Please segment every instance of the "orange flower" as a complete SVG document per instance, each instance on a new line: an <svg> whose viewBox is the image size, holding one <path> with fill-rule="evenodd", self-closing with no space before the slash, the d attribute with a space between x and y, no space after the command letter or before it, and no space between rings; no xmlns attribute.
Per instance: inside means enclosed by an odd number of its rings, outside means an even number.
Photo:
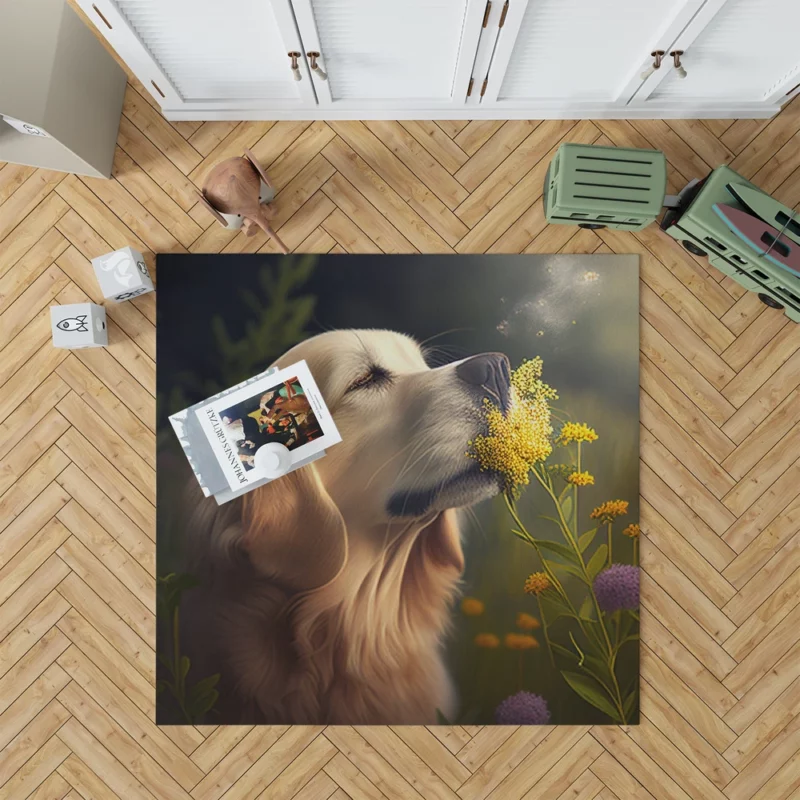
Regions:
<svg viewBox="0 0 800 800"><path fill-rule="evenodd" d="M539 595L552 586L551 582L547 575L543 572L537 572L531 574L526 580L524 587L524 591L529 594Z"/></svg>
<svg viewBox="0 0 800 800"><path fill-rule="evenodd" d="M479 616L484 612L485 608L484 603L476 598L466 597L461 601L461 611L467 616Z"/></svg>
<svg viewBox="0 0 800 800"><path fill-rule="evenodd" d="M517 627L523 630L528 631L537 629L541 627L541 624L537 618L525 612L518 612L516 619L516 623Z"/></svg>
<svg viewBox="0 0 800 800"><path fill-rule="evenodd" d="M615 500L605 502L593 510L589 516L593 519L598 519L604 523L612 522L615 517L622 515L627 514L629 501Z"/></svg>
<svg viewBox="0 0 800 800"><path fill-rule="evenodd" d="M498 637L491 633L481 633L476 636L473 643L478 647L488 649L494 649L500 646L500 641Z"/></svg>
<svg viewBox="0 0 800 800"><path fill-rule="evenodd" d="M507 648L515 650L524 650L536 648L539 646L538 641L532 636L524 634L509 633L505 636L504 643Z"/></svg>
<svg viewBox="0 0 800 800"><path fill-rule="evenodd" d="M627 536L633 538L638 538L640 535L640 525L633 523L623 529L622 533Z"/></svg>

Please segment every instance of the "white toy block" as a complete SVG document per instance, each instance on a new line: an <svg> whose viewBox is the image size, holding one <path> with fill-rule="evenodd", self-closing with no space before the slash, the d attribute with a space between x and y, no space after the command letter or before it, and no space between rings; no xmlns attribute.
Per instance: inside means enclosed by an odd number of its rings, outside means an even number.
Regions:
<svg viewBox="0 0 800 800"><path fill-rule="evenodd" d="M139 252L130 247L125 247L119 250L91 259L104 298L119 302L124 301L148 292L153 291L154 287L143 257Z"/></svg>
<svg viewBox="0 0 800 800"><path fill-rule="evenodd" d="M89 302L75 304L50 306L53 345L58 348L71 349L106 346L108 342L105 309L101 306Z"/></svg>

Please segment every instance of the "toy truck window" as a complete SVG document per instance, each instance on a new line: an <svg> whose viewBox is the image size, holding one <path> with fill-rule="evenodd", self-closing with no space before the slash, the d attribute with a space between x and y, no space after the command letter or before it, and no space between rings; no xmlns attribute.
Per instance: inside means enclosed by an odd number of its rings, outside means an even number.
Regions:
<svg viewBox="0 0 800 800"><path fill-rule="evenodd" d="M783 212L778 212L775 219L777 223L781 228L785 228L796 235L800 237L800 223L795 219L790 219L788 215Z"/></svg>
<svg viewBox="0 0 800 800"><path fill-rule="evenodd" d="M705 241L709 244L721 251L725 251L727 249L726 246L711 237L705 237Z"/></svg>
<svg viewBox="0 0 800 800"><path fill-rule="evenodd" d="M778 240L768 232L764 232L761 237L761 241L775 251L784 258L789 257L790 249L787 244Z"/></svg>

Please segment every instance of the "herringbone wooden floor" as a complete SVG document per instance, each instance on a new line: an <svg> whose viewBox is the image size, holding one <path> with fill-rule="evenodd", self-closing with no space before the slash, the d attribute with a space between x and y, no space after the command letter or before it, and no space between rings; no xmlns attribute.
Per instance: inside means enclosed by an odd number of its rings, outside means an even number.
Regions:
<svg viewBox="0 0 800 800"><path fill-rule="evenodd" d="M672 190L724 161L791 206L800 202L800 101L772 121L306 122L167 123L136 81L128 87L112 181L91 180L9 164L0 168L0 793L3 798L157 798L206 800L364 798L479 800L629 798L779 800L800 794L800 329L651 227L639 234L545 226L540 193L546 164L562 140L662 148L669 158ZM278 185L276 229L292 249L305 252L621 252L641 256L641 461L643 590L642 725L628 728L156 728L154 716L154 295L108 308L110 346L71 353L51 347L48 305L100 298L88 258L127 244L152 252L276 251L261 234L251 239L226 233L196 202L195 189L213 163L252 147Z"/></svg>

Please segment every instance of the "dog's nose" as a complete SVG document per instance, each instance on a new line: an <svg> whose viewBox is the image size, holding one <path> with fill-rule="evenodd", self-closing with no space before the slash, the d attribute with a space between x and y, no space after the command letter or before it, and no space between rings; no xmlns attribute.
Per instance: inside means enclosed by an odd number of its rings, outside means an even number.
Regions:
<svg viewBox="0 0 800 800"><path fill-rule="evenodd" d="M487 353L474 356L465 360L456 367L457 377L469 385L483 389L483 394L505 411L509 404L510 368L508 359L503 353Z"/></svg>

